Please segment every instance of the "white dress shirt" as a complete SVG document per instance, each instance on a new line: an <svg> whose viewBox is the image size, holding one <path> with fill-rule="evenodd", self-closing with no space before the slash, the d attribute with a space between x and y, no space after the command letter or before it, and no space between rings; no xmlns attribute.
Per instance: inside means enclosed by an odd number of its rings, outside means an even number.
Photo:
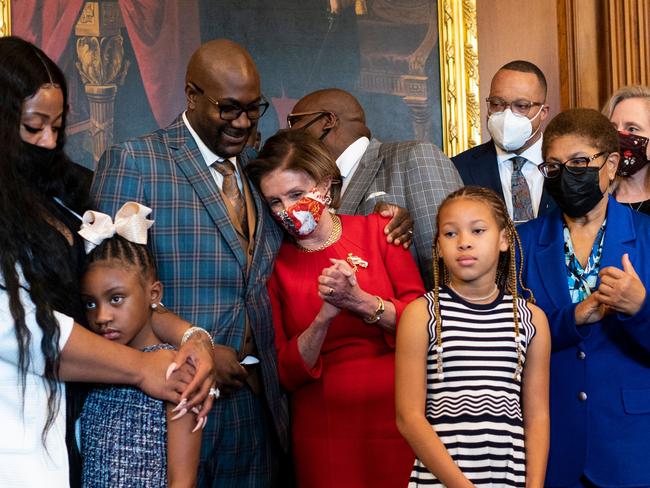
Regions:
<svg viewBox="0 0 650 488"><path fill-rule="evenodd" d="M537 217L543 190L544 178L537 166L543 162L541 149L542 145L542 137L531 146L519 155L509 152L504 151L495 144L499 173L503 191L504 199L511 219L513 216L512 193L511 188L511 181L513 170L511 158L518 156L524 157L527 161L522 168L522 173L528 184L534 216Z"/></svg>
<svg viewBox="0 0 650 488"><path fill-rule="evenodd" d="M223 191L223 175L213 168L212 164L217 161L222 162L225 158L219 156L210 149L207 146L191 126L185 112L182 115L183 120L191 135L197 145L206 165L209 169L219 189ZM237 158L234 156L228 159L234 164L238 187L242 193L243 191L241 177L237 162Z"/></svg>
<svg viewBox="0 0 650 488"><path fill-rule="evenodd" d="M365 136L358 139L345 149L341 155L336 159L336 164L341 173L342 179L342 183L341 196L344 193L353 175L357 168L360 161L367 149L371 141Z"/></svg>

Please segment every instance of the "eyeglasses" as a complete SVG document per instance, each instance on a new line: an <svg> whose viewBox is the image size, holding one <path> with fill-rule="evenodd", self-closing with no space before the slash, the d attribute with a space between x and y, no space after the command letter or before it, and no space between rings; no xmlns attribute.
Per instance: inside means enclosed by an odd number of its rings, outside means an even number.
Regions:
<svg viewBox="0 0 650 488"><path fill-rule="evenodd" d="M552 179L558 177L565 168L569 173L576 175L584 174L589 166L590 162L601 156L606 155L605 161L598 167L599 171L605 164L609 155L605 150L590 157L580 157L570 159L562 163L556 162L544 162L539 165L538 168L545 178Z"/></svg>
<svg viewBox="0 0 650 488"><path fill-rule="evenodd" d="M195 88L197 92L204 96L214 105L219 109L221 119L227 121L232 121L237 119L245 112L249 120L253 121L257 120L263 116L269 107L269 102L262 96L260 96L260 101L244 107L237 103L229 103L227 104L218 102L204 92L204 90L195 83L191 82L189 84Z"/></svg>
<svg viewBox="0 0 650 488"><path fill-rule="evenodd" d="M486 100L489 114L502 112L509 107L513 113L523 116L528 116L530 109L534 106L540 106L544 104L544 102L533 102L528 100L522 99L515 100L511 102L507 102L499 97L488 97Z"/></svg>
<svg viewBox="0 0 650 488"><path fill-rule="evenodd" d="M312 111L308 112L303 112L291 113L287 115L287 124L288 128L294 128L294 125L303 117L310 115L317 115L308 123L301 128L304 129L316 122L322 116L331 113L328 111Z"/></svg>

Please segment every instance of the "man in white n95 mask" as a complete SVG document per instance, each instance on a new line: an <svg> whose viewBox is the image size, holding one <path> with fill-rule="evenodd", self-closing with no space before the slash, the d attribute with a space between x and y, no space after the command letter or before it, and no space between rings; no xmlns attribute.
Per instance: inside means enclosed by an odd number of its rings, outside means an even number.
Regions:
<svg viewBox="0 0 650 488"><path fill-rule="evenodd" d="M537 66L527 61L516 60L508 63L499 69L492 79L489 95L486 100L488 111L487 127L492 139L488 142L468 150L452 158L465 185L477 185L493 189L504 199L510 215L517 224L550 212L557 205L544 190L544 179L537 166L543 162L541 153L542 137L541 125L548 115L546 100L547 86L545 76Z"/></svg>

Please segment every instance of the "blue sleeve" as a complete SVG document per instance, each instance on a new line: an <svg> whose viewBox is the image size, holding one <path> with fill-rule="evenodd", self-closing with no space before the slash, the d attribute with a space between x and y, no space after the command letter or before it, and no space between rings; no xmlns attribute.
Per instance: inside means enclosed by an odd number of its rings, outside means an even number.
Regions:
<svg viewBox="0 0 650 488"><path fill-rule="evenodd" d="M549 280L557 283L557 286L567 287L566 276L552 276L552 270L548 270L544 276L540 275L535 261L535 253L539 250L534 247L541 230L541 223L534 221L518 226L517 230L521 241L524 259L524 264L521 278L525 286L532 290L536 303L544 312L547 316L551 335L553 351L573 347L590 336L590 328L586 326L577 326L575 322L575 304L568 302L565 306L558 308L551 300L543 286L543 280Z"/></svg>

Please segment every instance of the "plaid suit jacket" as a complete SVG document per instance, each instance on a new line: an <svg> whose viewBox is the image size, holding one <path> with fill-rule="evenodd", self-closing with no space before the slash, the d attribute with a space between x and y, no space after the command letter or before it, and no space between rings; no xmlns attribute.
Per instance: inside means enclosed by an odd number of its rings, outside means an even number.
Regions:
<svg viewBox="0 0 650 488"><path fill-rule="evenodd" d="M413 241L418 267L428 289L433 286L432 258L432 247L435 234L437 212L439 204L451 192L461 187L462 182L456 169L450 160L433 144L413 141L405 142L383 143L373 138L359 163L343 196L339 210L340 214L366 215L372 212L376 204L381 201L401 206L409 210L414 221L414 230Z"/></svg>
<svg viewBox="0 0 650 488"><path fill-rule="evenodd" d="M250 268L246 273L247 257L241 245L217 186L181 116L169 126L145 136L116 145L106 151L99 163L90 193L100 211L113 215L124 202L131 200L143 203L153 209L152 218L156 221L150 232L150 245L156 260L160 278L164 285L164 303L171 309L185 319L210 331L216 343L226 345L240 351L243 344L246 314L258 349L265 396L281 443L287 446L288 408L279 386L270 305L266 283L272 271L274 260L282 240L282 232L272 219L255 188L251 188L257 211L254 254ZM217 402L214 411L218 423L220 411L228 402L241 401L226 397ZM244 166L248 159L242 153L240 161Z"/></svg>

